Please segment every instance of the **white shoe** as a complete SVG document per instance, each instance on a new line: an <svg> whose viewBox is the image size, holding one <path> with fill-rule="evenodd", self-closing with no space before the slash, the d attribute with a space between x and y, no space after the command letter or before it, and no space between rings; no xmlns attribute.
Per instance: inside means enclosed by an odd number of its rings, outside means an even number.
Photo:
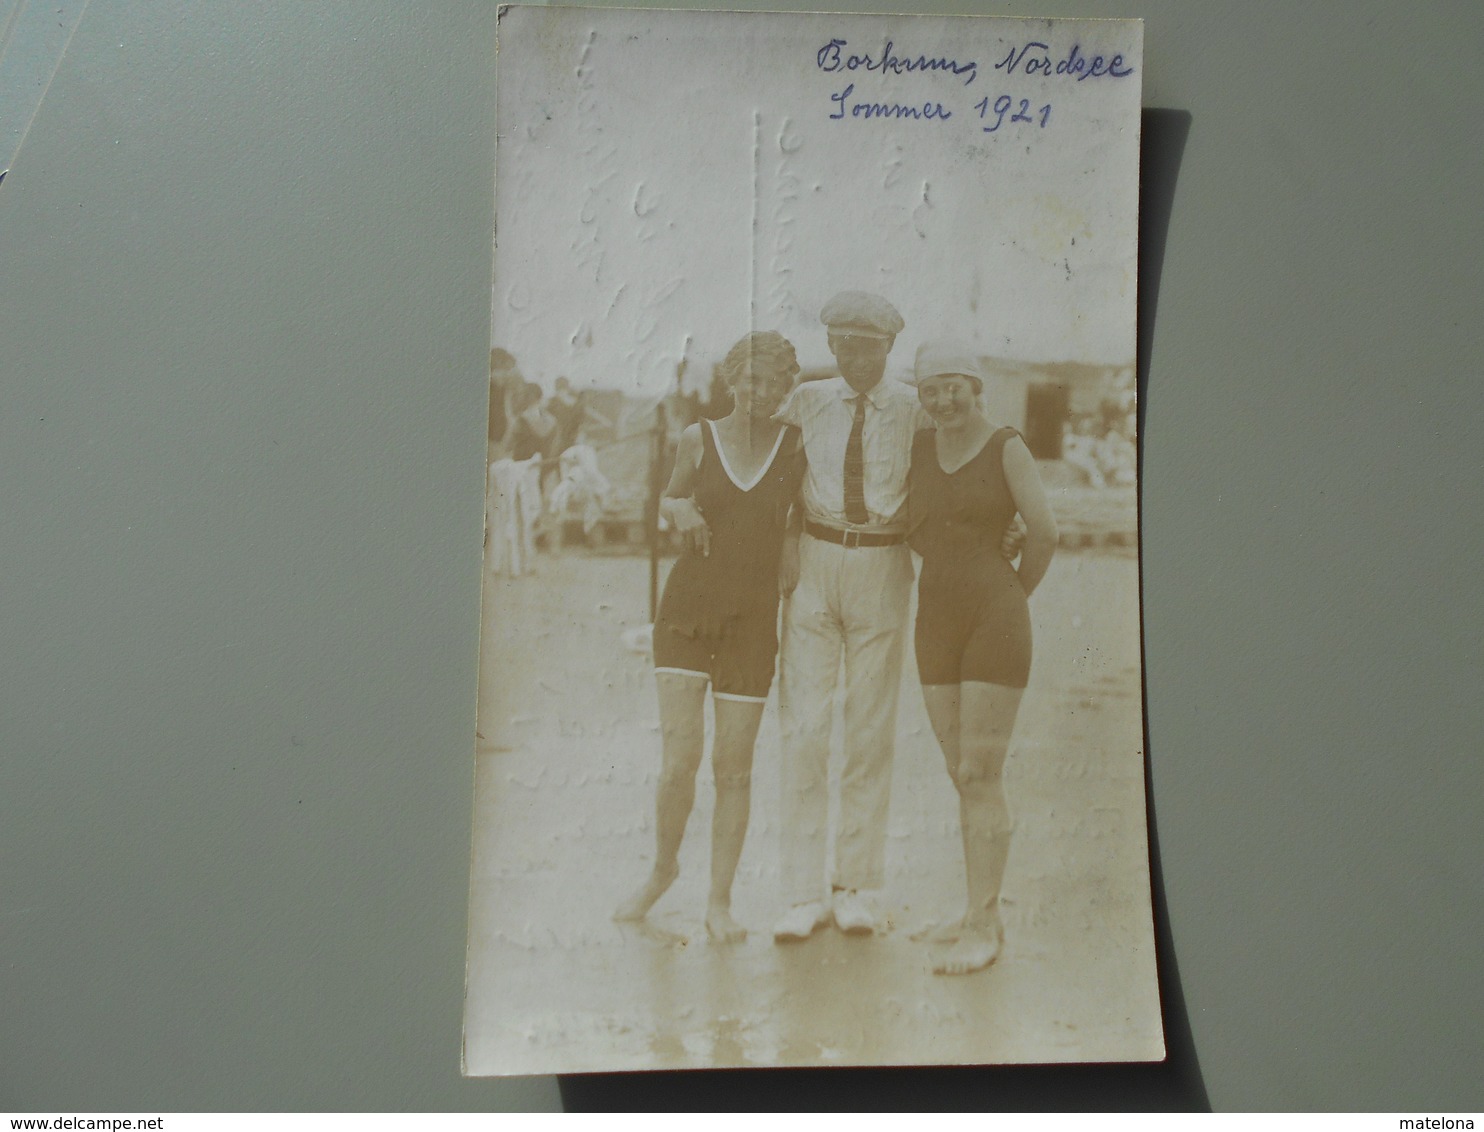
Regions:
<svg viewBox="0 0 1484 1132"><path fill-rule="evenodd" d="M824 902L815 901L806 903L793 905L778 921L774 928L774 942L792 942L806 939L830 919L830 908Z"/></svg>
<svg viewBox="0 0 1484 1132"><path fill-rule="evenodd" d="M833 915L835 923L839 930L847 934L867 934L874 933L878 926L877 918L860 894L853 890L839 890L833 894Z"/></svg>

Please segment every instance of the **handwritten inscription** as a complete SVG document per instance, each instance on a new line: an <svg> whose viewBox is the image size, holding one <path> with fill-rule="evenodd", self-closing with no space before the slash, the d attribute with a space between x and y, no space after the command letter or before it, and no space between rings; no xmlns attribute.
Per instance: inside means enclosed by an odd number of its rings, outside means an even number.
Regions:
<svg viewBox="0 0 1484 1132"><path fill-rule="evenodd" d="M1018 71L1028 76L1040 75L1070 77L1079 82L1089 78L1123 78L1133 74L1133 68L1128 66L1120 53L1108 57L1098 54L1089 57L1083 56L1080 44L1074 44L1065 56L1053 63L1050 45L1037 41L1029 41L1023 45L1011 47L1005 58L994 64L994 69L1011 76Z"/></svg>
<svg viewBox="0 0 1484 1132"><path fill-rule="evenodd" d="M828 116L832 119L842 119L848 115L854 118L881 118L923 120L936 119L945 120L952 117L952 112L944 108L941 103L928 101L921 104L908 104L849 101L854 89L854 84L850 84L838 93L831 95L831 99L836 105L836 110Z"/></svg>
<svg viewBox="0 0 1484 1132"><path fill-rule="evenodd" d="M974 82L979 70L978 60L944 56L898 54L893 40L887 39L879 52L850 50L846 39L833 37L815 51L816 69L825 73L874 72L886 78L916 74L959 80L966 86ZM1006 77L1071 80L1079 83L1089 79L1122 79L1135 73L1122 54L1085 53L1079 42L1065 50L1034 40L1011 45L1004 57L992 66ZM955 117L951 98L901 101L856 96L856 83L850 82L830 95L830 120L943 122ZM1007 126L1028 124L1046 130L1053 118L1051 101L1033 107L1030 98L1019 98L1017 93L988 94L974 105L985 133L995 133Z"/></svg>
<svg viewBox="0 0 1484 1132"><path fill-rule="evenodd" d="M900 75L916 72L944 72L957 76L964 76L964 85L972 84L977 72L977 62L919 55L915 57L902 57L895 54L893 41L888 40L879 55L846 53L847 40L833 38L816 53L816 62L819 69L828 73L857 70L878 71L884 74Z"/></svg>
<svg viewBox="0 0 1484 1132"><path fill-rule="evenodd" d="M988 118L992 112L995 116L994 124L983 127L984 132L996 132L1006 121L1006 115L1015 103L1009 95L1002 95L995 99L992 108L987 96L974 106L979 112L981 119ZM1019 108L1008 120L1011 124L1023 122L1032 123L1039 119L1039 126L1044 129L1048 125L1052 108L1050 103L1041 106L1035 113L1035 118L1031 114L1030 100L1021 98Z"/></svg>

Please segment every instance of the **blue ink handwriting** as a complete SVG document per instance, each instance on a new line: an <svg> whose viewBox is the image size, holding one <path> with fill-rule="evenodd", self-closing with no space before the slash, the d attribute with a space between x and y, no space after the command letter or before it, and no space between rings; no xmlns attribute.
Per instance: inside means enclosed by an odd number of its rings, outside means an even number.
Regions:
<svg viewBox="0 0 1484 1132"><path fill-rule="evenodd" d="M860 69L898 75L919 71L943 71L956 76L965 76L964 85L971 84L977 73L977 61L963 61L942 57L930 58L920 55L914 58L902 58L893 53L893 42L888 39L879 58L866 54L843 54L841 50L847 46L847 40L833 38L816 52L817 68L828 73Z"/></svg>
<svg viewBox="0 0 1484 1132"><path fill-rule="evenodd" d="M1008 75L1020 70L1027 75L1041 74L1051 76L1075 77L1076 81L1099 77L1123 78L1133 74L1133 68L1126 64L1121 54L1113 54L1110 59L1099 54L1089 58L1082 56L1080 45L1075 43L1065 57L1053 64L1048 44L1037 41L1030 41L1018 48L1013 45L1003 60L994 64L994 70L1002 70Z"/></svg>
<svg viewBox="0 0 1484 1132"><path fill-rule="evenodd" d="M952 117L952 112L938 102L924 102L921 106L896 103L856 102L852 104L847 102L854 89L853 82L837 93L830 96L837 108L828 118L837 120L845 118L848 112L850 117L867 119L876 118L911 119L919 120L940 119L945 120Z"/></svg>
<svg viewBox="0 0 1484 1132"><path fill-rule="evenodd" d="M988 96L975 105L982 119L986 118L992 110L996 116L994 124L982 127L984 132L995 132L1006 122L1005 114L1012 108L1013 101L1010 95L1002 95L995 99L992 109ZM1010 123L1035 122L1030 113L1030 100L1021 98L1019 108L1008 120ZM1050 120L1051 104L1043 104L1036 112L1040 117L1039 127L1044 129Z"/></svg>

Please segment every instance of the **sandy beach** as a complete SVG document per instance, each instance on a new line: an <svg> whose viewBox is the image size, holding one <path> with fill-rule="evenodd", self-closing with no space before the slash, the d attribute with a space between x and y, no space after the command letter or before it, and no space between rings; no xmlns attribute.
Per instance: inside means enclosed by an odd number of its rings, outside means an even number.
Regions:
<svg viewBox="0 0 1484 1132"><path fill-rule="evenodd" d="M1138 645L1137 562L1131 550L1062 552L1033 600L1037 654L1005 773L1015 832L1003 893L1007 945L991 969L962 979L933 976L928 945L911 939L923 927L953 919L962 911L963 873L956 800L927 723L910 651L903 677L882 911L888 928L873 937L847 937L829 928L800 944L775 946L779 742L775 703L768 704L756 752L752 821L735 886L734 913L751 935L740 945L712 945L702 930L713 794L709 766L703 766L676 884L654 909L651 930L614 924L611 910L644 876L653 857L653 806L659 763L658 720L650 661L624 646L625 635L648 621L648 562L641 558L576 552L541 557L535 576L486 579L465 1048L467 1072L473 1075L790 1065L1009 1063L1158 1059L1163 1055L1149 903Z"/></svg>

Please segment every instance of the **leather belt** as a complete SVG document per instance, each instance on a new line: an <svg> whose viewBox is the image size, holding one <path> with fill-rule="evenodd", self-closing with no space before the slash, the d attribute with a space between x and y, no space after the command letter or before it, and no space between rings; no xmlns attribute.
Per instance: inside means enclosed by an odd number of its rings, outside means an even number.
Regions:
<svg viewBox="0 0 1484 1132"><path fill-rule="evenodd" d="M905 533L876 532L856 530L844 530L830 527L805 519L804 530L812 537L851 549L885 547L903 544L906 540Z"/></svg>

